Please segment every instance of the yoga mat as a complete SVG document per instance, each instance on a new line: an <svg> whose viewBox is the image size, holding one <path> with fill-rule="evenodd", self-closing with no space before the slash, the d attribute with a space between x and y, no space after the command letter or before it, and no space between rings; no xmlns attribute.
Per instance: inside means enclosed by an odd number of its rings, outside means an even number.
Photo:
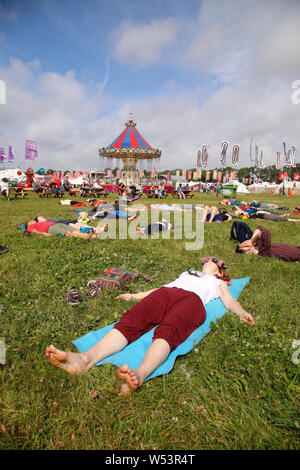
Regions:
<svg viewBox="0 0 300 470"><path fill-rule="evenodd" d="M227 311L219 297L209 302L206 306L206 310L207 316L205 322L201 325L181 344L173 351L170 354L164 363L155 370L147 379L153 378L160 375L168 373L173 367L177 356L187 354L192 348L196 346L203 337L211 330L210 325L211 322L216 323L216 321L224 315ZM119 367L124 364L128 364L131 369L137 368L141 363L148 348L152 342L154 328L132 343L126 346L123 350L108 357L104 360L97 363L96 366L100 365L110 363ZM113 327L114 323L101 329L90 332L84 336L73 341L72 342L80 352L85 352L95 344ZM249 282L250 278L232 279L229 289L233 297L237 299L245 286Z"/></svg>

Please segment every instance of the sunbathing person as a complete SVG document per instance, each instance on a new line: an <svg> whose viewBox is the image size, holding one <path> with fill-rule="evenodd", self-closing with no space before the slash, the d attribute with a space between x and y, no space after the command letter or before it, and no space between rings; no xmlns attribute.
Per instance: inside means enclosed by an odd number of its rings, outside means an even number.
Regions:
<svg viewBox="0 0 300 470"><path fill-rule="evenodd" d="M83 353L64 352L51 345L46 348L46 356L53 365L64 370L72 375L85 373L98 362L121 350L158 324L154 331L153 340L140 365L134 371L126 364L122 365L116 375L122 380L121 394L125 394L142 386L146 378L164 362L172 351L180 344L185 341L194 330L205 321L206 317L205 305L211 300L219 297L227 309L239 316L240 320L250 325L255 325L252 317L231 295L226 282L230 280L229 274L225 271L226 267L224 261L209 257L201 260L202 272L190 270L181 274L176 280L157 289L135 294L128 293L119 295L115 299L133 300L142 300L127 311L108 333L90 349Z"/></svg>
<svg viewBox="0 0 300 470"><path fill-rule="evenodd" d="M232 218L228 213L227 213L225 209L218 209L218 208L214 206L210 207L209 206L205 206L203 210L203 217L202 222L206 222L210 223L215 222L227 222L233 219Z"/></svg>
<svg viewBox="0 0 300 470"><path fill-rule="evenodd" d="M76 229L85 228L87 227L87 225L76 220L72 219L64 219L54 218L46 219L42 216L38 216L33 220L36 222L52 222L55 224L62 224L67 225ZM94 231L94 228L90 227L90 228Z"/></svg>
<svg viewBox="0 0 300 470"><path fill-rule="evenodd" d="M30 220L25 226L25 230L24 235L27 236L33 233L41 234L48 237L53 236L75 237L87 239L88 238L97 238L101 232L107 229L107 225L103 227L97 227L94 234L92 230L88 233L81 232L80 229L64 224L56 224L52 222L35 222L34 220Z"/></svg>
<svg viewBox="0 0 300 470"><path fill-rule="evenodd" d="M254 254L269 257L275 257L281 260L289 262L296 261L300 262L300 246L291 246L283 244L271 243L271 236L269 231L260 226L254 231L251 239L247 240L236 247L236 252L239 253Z"/></svg>
<svg viewBox="0 0 300 470"><path fill-rule="evenodd" d="M162 221L160 221L152 223L145 227L136 227L136 232L141 235L144 236L154 233L158 233L164 231L171 231L173 230L172 225L171 223L168 223L166 219L162 219Z"/></svg>
<svg viewBox="0 0 300 470"><path fill-rule="evenodd" d="M282 222L289 221L296 222L300 221L300 219L294 219L288 218L289 214L280 214L276 213L273 211L269 210L269 211L257 209L255 208L247 208L235 207L235 214L236 216L253 218L256 219L260 219L274 221L284 221Z"/></svg>

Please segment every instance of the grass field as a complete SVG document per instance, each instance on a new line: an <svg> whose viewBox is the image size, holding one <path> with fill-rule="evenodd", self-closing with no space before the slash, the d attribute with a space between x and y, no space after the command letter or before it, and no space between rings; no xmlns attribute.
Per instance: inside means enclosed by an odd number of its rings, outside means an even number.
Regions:
<svg viewBox="0 0 300 470"><path fill-rule="evenodd" d="M57 199L41 199L31 194L28 200L0 201L0 244L8 247L10 252L0 256L0 338L4 339L7 348L6 365L0 369L0 449L156 449L160 450L209 449L299 449L300 418L299 413L299 365L292 363L292 341L299 339L299 297L300 265L252 255L246 256L234 254L235 245L229 238L231 224L205 224L205 244L200 251L185 251L185 240L88 240L33 236L25 239L16 225L37 216L70 218L69 206L59 206ZM111 266L135 267L154 277L153 288L172 280L189 267L199 268L199 258L208 255L215 255L227 260L232 278L249 276L251 280L239 299L246 310L254 316L257 325L251 327L241 324L235 315L226 314L192 352L178 358L170 374L147 381L139 391L124 399L118 395L119 383L116 377L116 367L109 365L93 368L86 376L69 377L64 372L49 365L44 354L46 346L53 342L58 348L75 351L71 340L116 321L132 303L113 301L118 292L105 292L97 299L86 301L76 306L69 305L64 296L71 286L84 287L89 280ZM300 223L261 221L271 231L272 241L300 245ZM300 197L293 198L255 194L255 199L288 205L291 209L300 204ZM149 289L149 285L141 277L127 289L132 292ZM200 195L194 197L193 202L216 204L215 195ZM261 224L257 219L248 222L252 229ZM182 366L191 373L191 379L187 378ZM154 201L144 198L141 202L148 204ZM254 196L247 195L242 198L251 201Z"/></svg>

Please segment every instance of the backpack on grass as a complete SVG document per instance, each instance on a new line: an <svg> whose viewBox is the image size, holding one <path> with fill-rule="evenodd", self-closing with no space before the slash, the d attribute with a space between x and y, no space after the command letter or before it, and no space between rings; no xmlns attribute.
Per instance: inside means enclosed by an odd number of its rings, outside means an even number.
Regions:
<svg viewBox="0 0 300 470"><path fill-rule="evenodd" d="M103 273L99 276L92 280L87 283L87 289L88 293L92 298L97 297L100 293L102 289L122 289L125 287L138 277L140 276L149 282L153 280L147 275L142 273L135 269L131 272L127 270L120 268L110 268Z"/></svg>
<svg viewBox="0 0 300 470"><path fill-rule="evenodd" d="M247 240L248 240L252 237L253 233L249 226L246 223L242 222L234 221L231 228L230 239L237 240L241 243Z"/></svg>

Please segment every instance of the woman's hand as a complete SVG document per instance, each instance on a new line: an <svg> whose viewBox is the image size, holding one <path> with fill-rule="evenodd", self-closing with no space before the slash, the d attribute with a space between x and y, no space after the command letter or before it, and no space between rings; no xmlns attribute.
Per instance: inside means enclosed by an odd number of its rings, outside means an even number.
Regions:
<svg viewBox="0 0 300 470"><path fill-rule="evenodd" d="M247 240L243 242L239 245L241 249L242 248L253 248L254 244L252 240L253 239L248 239L250 240Z"/></svg>
<svg viewBox="0 0 300 470"><path fill-rule="evenodd" d="M114 299L117 300L124 300L128 301L133 299L135 298L135 294L127 293L123 293L125 294L121 294Z"/></svg>
<svg viewBox="0 0 300 470"><path fill-rule="evenodd" d="M245 322L245 323L250 325L253 326L255 325L254 319L253 319L252 315L246 312L245 312L241 314L240 317L241 322Z"/></svg>

